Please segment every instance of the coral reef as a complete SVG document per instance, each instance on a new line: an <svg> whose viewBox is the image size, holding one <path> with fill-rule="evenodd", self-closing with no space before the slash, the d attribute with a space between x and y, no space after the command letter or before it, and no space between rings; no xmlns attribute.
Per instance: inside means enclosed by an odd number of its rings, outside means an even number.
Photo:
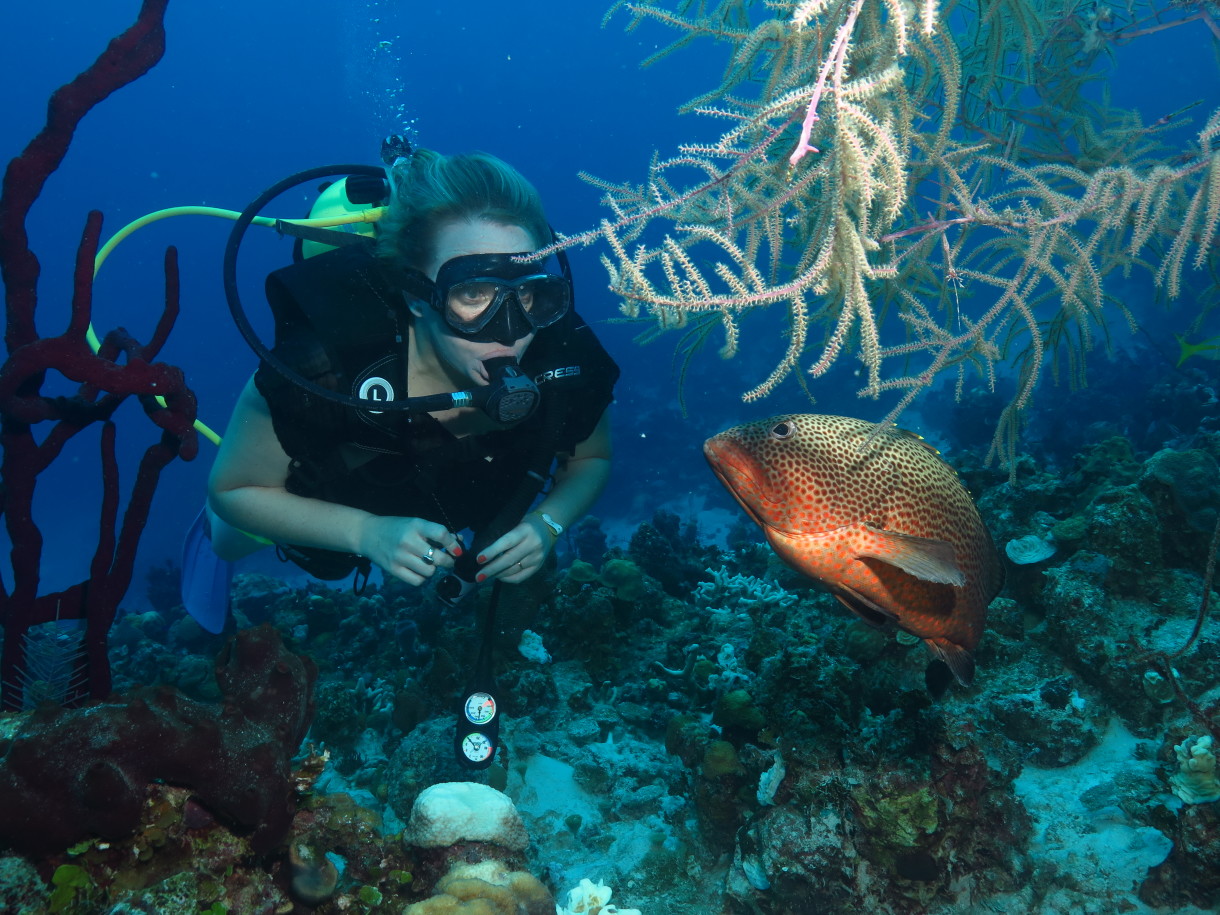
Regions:
<svg viewBox="0 0 1220 915"><path fill-rule="evenodd" d="M266 619L320 669L313 739L327 744L300 765L292 823L275 848L256 855L248 833L193 791L157 785L133 835L48 859L14 877L11 901L63 898L149 910L173 898L234 911L269 911L291 903L321 913L447 913L465 906L546 906L583 881L615 888L615 902L649 911L738 911L768 915L810 910L953 915L985 905L1008 911L1208 910L1220 900L1218 803L1182 803L1174 787L1207 798L1220 692L1220 638L1209 622L1184 655L1208 579L1210 463L1220 449L1214 435L1200 434L1191 450L1145 455L1126 439L1108 435L1054 468L1023 458L1020 483L963 460L988 522L1004 540L1055 539L1055 554L1009 569L1009 588L990 606L975 688L928 692L925 657L917 645L864 625L742 535L728 548L688 542L691 522L648 524L638 543L663 538L684 569L672 594L622 546L540 577L527 617L552 660L545 665L520 654L521 631L504 632L497 655L505 749L486 780L509 798L534 841L458 830L430 849L410 823L412 809L432 785L467 778L451 755L453 707L477 643L477 608L454 609L392 583L360 595L240 575L235 582L237 622ZM115 673L153 672L199 692L207 642L185 624L138 614L121 617ZM475 802L465 819L486 822L494 805ZM389 638L406 620L415 624L409 639Z"/></svg>
<svg viewBox="0 0 1220 915"><path fill-rule="evenodd" d="M1212 736L1192 737L1173 748L1179 765L1178 771L1171 777L1170 781L1173 792L1187 804L1209 803L1220 800L1220 782L1217 778L1217 760L1214 754Z"/></svg>
<svg viewBox="0 0 1220 915"><path fill-rule="evenodd" d="M158 782L190 788L199 803L237 830L249 833L254 851L267 853L283 840L292 818L289 762L309 727L316 670L312 661L284 650L278 631L268 626L241 632L217 660L215 671L223 702L210 706L188 699L172 689L144 689L71 711L48 707L35 711L4 745L0 765L0 846L34 856L55 852L94 835L114 840L128 835L138 824L148 786Z"/></svg>
<svg viewBox="0 0 1220 915"><path fill-rule="evenodd" d="M238 576L238 622L265 617L320 666L319 713L312 737L326 740L330 760L318 756L285 842L268 857L194 884L200 908L237 896L236 881L271 900L310 899L317 912L455 911L462 905L525 905L540 884L558 895L592 876L615 888L615 902L650 911L744 911L769 915L801 910L958 913L978 901L1010 911L1108 911L1151 904L1184 913L1216 904L1220 837L1215 803L1183 803L1173 792L1175 781L1200 787L1206 778L1209 724L1220 699L1220 640L1206 625L1189 655L1158 662L1187 641L1203 592L1208 461L1145 455L1111 435L1053 471L1029 461L1019 484L966 463L989 523L1005 541L1055 537L1056 553L1010 570L1009 590L991 605L976 687L929 695L920 648L848 617L833 600L741 538L729 549L683 543L684 582L673 596L623 548L612 547L596 564L574 560L529 611L552 662L543 665L518 653L519 633L497 653L505 751L486 779L508 796L535 841L453 833L437 849L404 844L398 837L426 788L466 777L451 757L452 706L477 642L477 613L437 606L426 592L371 588L361 595ZM199 643L182 628L133 615L117 670L161 668L173 677L197 683ZM147 894L173 870L175 839L155 848L141 826L124 853L164 863L159 879L134 878ZM66 891L118 898L95 846L82 861L90 882ZM410 644L383 637L406 618L419 623ZM216 821L187 835L228 835ZM1203 435L1195 449L1213 457L1218 445ZM292 886L303 869L321 890ZM476 803L471 817L480 821L491 807ZM50 894L53 868L39 875Z"/></svg>
<svg viewBox="0 0 1220 915"><path fill-rule="evenodd" d="M1206 460L1145 456L1111 436L1053 473L1033 465L1019 484L972 470L987 520L1005 540L1055 536L1056 554L1010 570L1010 589L991 606L976 687L930 696L920 647L850 619L832 599L743 540L733 549L688 546L685 562L704 562L675 597L627 553L613 546L598 564L574 561L530 611L551 663L524 658L511 640L498 654L505 752L486 778L514 803L509 835L452 832L430 849L410 814L432 785L466 778L451 756L453 702L477 641L476 615L391 586L354 594L238 576L238 622L264 617L320 666L316 739L325 739L331 759L315 754L286 841L270 854L174 887L204 908L227 899L309 900L316 912L450 912L467 905L527 905L595 877L640 911L869 911L955 915L979 901L1012 912L1110 911L1150 904L1185 913L1219 899L1220 830L1215 803L1183 803L1173 792L1175 781L1201 788L1208 776L1209 722L1220 699L1220 641L1208 625L1189 655L1158 663L1187 640L1203 593L1203 533L1174 493L1206 492ZM89 880L52 886L53 867L39 872L43 890L117 900L121 869L108 873L107 854L146 856L149 871L125 876L148 899L189 854L211 861L204 840L250 852L250 837L234 836L186 791L130 839L76 858ZM198 666L181 629L135 616L116 670L155 668L194 684ZM405 619L420 621L410 645L383 637ZM491 820L492 805L476 801L463 816L476 823ZM621 582L638 584L629 601L615 592Z"/></svg>
<svg viewBox="0 0 1220 915"><path fill-rule="evenodd" d="M535 877L521 869L522 855L529 843L524 824L509 797L487 786L469 781L432 785L416 797L402 840L419 854L420 870L412 888L429 895L405 908L403 915L459 915L463 912L484 912L488 915L552 915L556 906L550 893Z"/></svg>

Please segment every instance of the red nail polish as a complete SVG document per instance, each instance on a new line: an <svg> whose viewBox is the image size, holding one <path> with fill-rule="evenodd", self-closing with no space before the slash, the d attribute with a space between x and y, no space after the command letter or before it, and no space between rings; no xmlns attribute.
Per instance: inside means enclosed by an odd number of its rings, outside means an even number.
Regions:
<svg viewBox="0 0 1220 915"><path fill-rule="evenodd" d="M487 577L487 575L483 573L479 573L476 577L476 581L481 584Z"/></svg>
<svg viewBox="0 0 1220 915"><path fill-rule="evenodd" d="M479 555L477 558L478 563L482 564L486 562L487 560L485 556L486 555Z"/></svg>
<svg viewBox="0 0 1220 915"><path fill-rule="evenodd" d="M461 546L455 546L453 554L455 556L461 556L463 553Z"/></svg>

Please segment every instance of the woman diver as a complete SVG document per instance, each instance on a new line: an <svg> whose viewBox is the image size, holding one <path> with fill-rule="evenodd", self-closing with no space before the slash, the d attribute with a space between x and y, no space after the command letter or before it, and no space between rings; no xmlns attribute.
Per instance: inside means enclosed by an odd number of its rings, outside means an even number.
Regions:
<svg viewBox="0 0 1220 915"><path fill-rule="evenodd" d="M523 418L463 405L425 412L358 410L318 397L264 360L239 397L209 480L208 518L213 549L221 559L237 559L269 541L312 574L333 580L373 564L414 587L455 566L466 581L520 583L538 572L563 529L583 516L602 491L610 473L611 445L608 409L619 370L572 307L572 284L565 257L557 271L533 254L554 241L536 190L519 172L493 156L480 153L450 156L419 148L390 168L390 203L372 244L338 247L276 271L267 278L267 294L276 318L275 357L317 385L371 402L428 397L516 382L536 392L537 408ZM459 538L465 528L476 532L470 547ZM549 474L551 487L532 507Z"/></svg>

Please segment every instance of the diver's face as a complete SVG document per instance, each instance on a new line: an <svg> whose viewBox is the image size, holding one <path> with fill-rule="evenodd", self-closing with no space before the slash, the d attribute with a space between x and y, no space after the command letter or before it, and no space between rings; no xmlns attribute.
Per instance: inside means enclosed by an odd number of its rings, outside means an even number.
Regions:
<svg viewBox="0 0 1220 915"><path fill-rule="evenodd" d="M443 369L461 383L488 384L488 378L483 362L490 358L511 356L520 361L535 335L531 333L507 345L495 342L476 342L463 337L450 329L441 314L425 303L413 302L411 307L422 353L433 352ZM437 232L433 258L423 271L435 282L440 267L453 258L465 255L511 253L535 250L539 246L522 227L481 220L454 221L443 224Z"/></svg>

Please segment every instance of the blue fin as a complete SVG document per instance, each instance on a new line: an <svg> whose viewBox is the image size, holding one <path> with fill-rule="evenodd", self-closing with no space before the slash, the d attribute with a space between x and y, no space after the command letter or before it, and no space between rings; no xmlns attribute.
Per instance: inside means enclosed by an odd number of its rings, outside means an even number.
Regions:
<svg viewBox="0 0 1220 915"><path fill-rule="evenodd" d="M183 543L182 559L181 594L185 609L205 631L216 634L223 630L228 616L233 563L219 558L213 551L207 529L206 509L202 509L188 531Z"/></svg>

